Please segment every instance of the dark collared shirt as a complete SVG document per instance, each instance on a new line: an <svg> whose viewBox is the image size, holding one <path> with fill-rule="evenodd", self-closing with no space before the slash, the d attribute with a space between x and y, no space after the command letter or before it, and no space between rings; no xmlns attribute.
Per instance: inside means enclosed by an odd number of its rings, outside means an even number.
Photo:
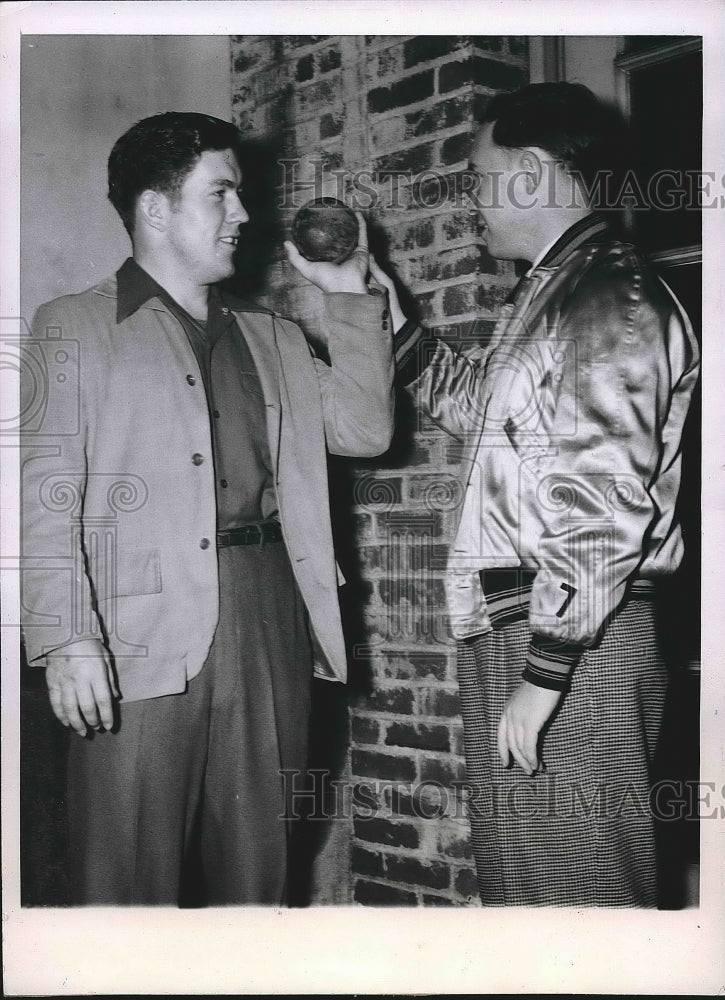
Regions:
<svg viewBox="0 0 725 1000"><path fill-rule="evenodd" d="M211 287L207 322L203 323L190 316L133 258L129 258L117 272L118 291L117 322L123 322L152 297L158 297L179 322L193 350L199 365L210 414L217 499L217 525L219 531L275 518L277 507L266 427L265 405L261 383L254 361L242 331L220 290Z"/></svg>

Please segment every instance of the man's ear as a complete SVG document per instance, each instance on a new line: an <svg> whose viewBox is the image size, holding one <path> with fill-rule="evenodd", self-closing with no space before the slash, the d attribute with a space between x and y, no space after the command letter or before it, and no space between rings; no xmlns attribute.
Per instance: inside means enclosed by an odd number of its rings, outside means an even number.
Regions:
<svg viewBox="0 0 725 1000"><path fill-rule="evenodd" d="M137 203L137 213L141 221L151 228L161 232L165 230L169 206L167 197L161 193L151 189L146 189L139 197Z"/></svg>
<svg viewBox="0 0 725 1000"><path fill-rule="evenodd" d="M542 162L537 152L531 149L524 149L521 153L519 162L520 168L524 175L527 194L532 194L538 189L543 177L543 167Z"/></svg>

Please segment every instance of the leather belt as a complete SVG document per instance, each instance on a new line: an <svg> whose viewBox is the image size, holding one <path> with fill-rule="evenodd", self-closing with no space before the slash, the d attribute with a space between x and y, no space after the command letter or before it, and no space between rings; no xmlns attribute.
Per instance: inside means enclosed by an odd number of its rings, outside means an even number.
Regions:
<svg viewBox="0 0 725 1000"><path fill-rule="evenodd" d="M278 542L283 540L281 525L277 520L255 524L250 524L218 532L216 539L217 548L232 546L247 545L256 543L261 544L268 542Z"/></svg>

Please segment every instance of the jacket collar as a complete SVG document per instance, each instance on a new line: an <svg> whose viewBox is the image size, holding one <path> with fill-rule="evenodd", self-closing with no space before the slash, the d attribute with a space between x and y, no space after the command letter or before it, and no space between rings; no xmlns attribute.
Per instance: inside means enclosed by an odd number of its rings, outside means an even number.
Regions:
<svg viewBox="0 0 725 1000"><path fill-rule="evenodd" d="M612 238L610 228L606 220L600 216L593 214L585 217L569 227L549 249L537 266L544 268L556 268L566 260L575 250L586 244L599 243Z"/></svg>

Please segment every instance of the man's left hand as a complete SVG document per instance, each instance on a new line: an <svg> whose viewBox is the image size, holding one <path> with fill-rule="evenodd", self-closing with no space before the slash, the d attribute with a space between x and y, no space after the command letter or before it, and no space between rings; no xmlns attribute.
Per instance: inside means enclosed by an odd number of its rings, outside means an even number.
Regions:
<svg viewBox="0 0 725 1000"><path fill-rule="evenodd" d="M349 292L363 294L367 293L367 278L369 270L369 257L366 227L362 213L355 212L358 222L358 244L351 257L340 264L325 262L312 262L303 257L293 243L288 240L284 241L284 246L289 262L308 280L316 285L324 292Z"/></svg>
<svg viewBox="0 0 725 1000"><path fill-rule="evenodd" d="M524 681L511 696L506 703L498 728L498 749L503 767L509 766L510 754L527 774L533 774L539 767L537 747L541 730L549 719L561 698L561 692L540 687Z"/></svg>

